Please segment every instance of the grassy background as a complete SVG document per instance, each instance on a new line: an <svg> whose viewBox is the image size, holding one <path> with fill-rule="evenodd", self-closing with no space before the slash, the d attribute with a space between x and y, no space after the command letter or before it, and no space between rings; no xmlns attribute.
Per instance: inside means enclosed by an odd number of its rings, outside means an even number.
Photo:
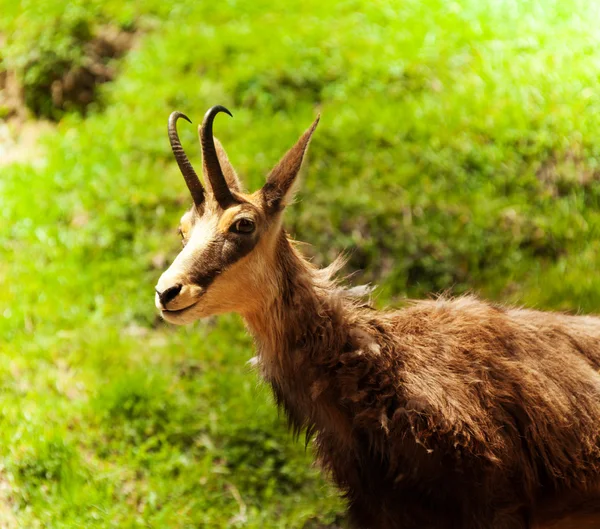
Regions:
<svg viewBox="0 0 600 529"><path fill-rule="evenodd" d="M543 308L589 312L600 311L600 92L600 5L582 0L345 1L227 2L33 2L0 0L0 30L7 42L0 50L0 68L17 72L30 108L57 123L43 138L41 151L21 162L0 166L0 527L50 528L83 527L343 527L343 501L311 465L312 455L288 435L268 393L245 363L253 353L238 317L230 316L184 328L170 328L156 319L152 286L180 245L174 229L190 198L167 145L166 120L171 110L183 110L198 123L207 107L219 103L232 109L235 119L218 119L216 131L250 189L257 188L272 165L320 111L323 117L313 141L299 200L288 212L287 225L318 263L327 263L341 250L352 249L348 271L359 270L353 282L377 281L380 305L447 289L457 293L471 289L488 298ZM86 63L85 43L105 24L136 32L134 48L112 65L118 73L114 81L103 85L83 115L74 108L55 109L45 87L52 72ZM181 125L181 138L199 167L195 128Z"/></svg>

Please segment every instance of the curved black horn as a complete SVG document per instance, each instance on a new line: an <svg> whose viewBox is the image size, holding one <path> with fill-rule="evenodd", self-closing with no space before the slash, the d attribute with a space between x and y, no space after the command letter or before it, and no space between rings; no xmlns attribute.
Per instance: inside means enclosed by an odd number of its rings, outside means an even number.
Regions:
<svg viewBox="0 0 600 529"><path fill-rule="evenodd" d="M191 120L183 113L176 111L170 114L168 125L168 133L171 146L175 158L196 206L201 205L204 200L204 189L199 179L182 147L176 128L176 122L180 117L192 124Z"/></svg>
<svg viewBox="0 0 600 529"><path fill-rule="evenodd" d="M216 151L213 136L213 122L215 117L220 111L232 116L229 110L221 105L217 105L209 109L205 115L201 127L201 145L203 153L204 163L205 170L211 185L214 196L220 206L225 209L236 202L228 186L220 165Z"/></svg>

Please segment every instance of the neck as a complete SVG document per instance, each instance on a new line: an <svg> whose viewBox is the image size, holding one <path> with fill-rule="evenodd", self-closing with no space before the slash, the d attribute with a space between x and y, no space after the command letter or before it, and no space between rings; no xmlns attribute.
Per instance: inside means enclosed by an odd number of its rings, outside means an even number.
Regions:
<svg viewBox="0 0 600 529"><path fill-rule="evenodd" d="M243 316L258 345L258 357L264 376L272 386L278 403L284 407L295 429L320 427L324 412L329 418L341 412L334 410L324 411L324 407L335 401L330 397L336 386L333 369L348 342L351 331L348 315L351 311L351 303L329 278L335 266L328 270L318 270L305 260L282 233L277 243L275 273L271 275L271 283L264 285L263 292L273 294L264 298L254 310Z"/></svg>
<svg viewBox="0 0 600 529"><path fill-rule="evenodd" d="M276 241L275 260L270 278L263 280L261 300L244 317L259 346L259 353L264 361L271 361L281 364L284 355L300 351L305 348L308 334L313 334L312 338L332 339L323 333L324 328L333 333L331 322L333 317L339 317L343 311L339 291L330 279L328 271L317 269L307 262L282 232Z"/></svg>

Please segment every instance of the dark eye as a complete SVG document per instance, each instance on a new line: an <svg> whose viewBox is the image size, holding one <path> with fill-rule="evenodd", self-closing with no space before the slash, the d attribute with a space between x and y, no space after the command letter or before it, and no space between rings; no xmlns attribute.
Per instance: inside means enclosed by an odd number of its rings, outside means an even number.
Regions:
<svg viewBox="0 0 600 529"><path fill-rule="evenodd" d="M255 226L254 222L246 218L240 218L230 227L230 231L237 233L247 234L251 233L255 230Z"/></svg>

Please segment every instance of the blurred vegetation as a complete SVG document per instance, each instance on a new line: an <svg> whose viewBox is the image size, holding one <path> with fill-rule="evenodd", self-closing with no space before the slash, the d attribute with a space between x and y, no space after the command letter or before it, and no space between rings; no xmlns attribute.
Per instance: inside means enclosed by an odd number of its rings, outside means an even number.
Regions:
<svg viewBox="0 0 600 529"><path fill-rule="evenodd" d="M5 24L9 25L10 38L6 51L6 66L19 74L25 104L36 116L57 120L67 111L84 112L91 103L98 98L96 85L111 80L114 75L114 71L106 66L109 60L122 54L129 45L129 39L119 38L114 31L109 35L98 34L104 20L99 10L90 12L89 8L69 2L57 12L58 3L40 6L43 12L27 9L10 24L8 18ZM38 14L39 18L30 16Z"/></svg>
<svg viewBox="0 0 600 529"><path fill-rule="evenodd" d="M287 225L296 237L312 244L305 250L323 265L347 249L354 281L379 283L378 305L448 289L456 293L473 290L488 298L542 308L590 312L600 308L600 191L599 6L584 0L343 1L230 2L0 2L0 32L5 38L0 67L15 71L32 114L57 120L56 128L42 140L43 155L0 167L0 518L9 527L343 527L343 501L311 465L312 454L288 435L266 389L246 365L253 348L237 317L224 317L183 329L167 327L156 318L152 286L180 245L174 229L190 201L166 140L166 117L177 108L199 121L208 106L225 103L236 119L219 119L215 129L249 188L257 189L269 169L320 111L323 117L315 135L298 201L288 212ZM107 27L135 34L133 48L121 59L108 55L99 61L119 74L110 83L94 84L92 100L84 105L52 98L52 83L77 68L90 67L89 43ZM181 126L182 140L199 167L195 128Z"/></svg>

